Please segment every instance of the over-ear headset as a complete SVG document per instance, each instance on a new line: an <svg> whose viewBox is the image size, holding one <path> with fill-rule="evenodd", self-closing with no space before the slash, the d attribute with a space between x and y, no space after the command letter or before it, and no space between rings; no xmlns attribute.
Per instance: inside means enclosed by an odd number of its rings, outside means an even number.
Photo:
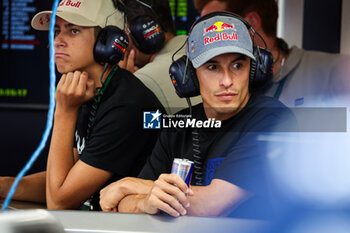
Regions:
<svg viewBox="0 0 350 233"><path fill-rule="evenodd" d="M99 63L103 64L107 63L111 65L117 64L119 61L124 59L124 56L129 43L128 37L125 32L117 27L108 25L99 32L95 42L93 54L94 54L94 59Z"/></svg>
<svg viewBox="0 0 350 233"><path fill-rule="evenodd" d="M254 30L250 24L241 17L235 14L227 12L213 12L202 17L197 20L191 27L189 34L190 34L194 27L194 26L203 21L214 16L224 16L233 17L243 22L246 26L248 30L253 32L253 41L256 33L264 41L266 49L259 48L259 46L254 46L253 51L253 55L255 56L256 60L251 59L251 64L249 80L249 92L257 92L263 90L268 87L271 82L273 73L273 57L271 53L267 50L266 44L262 37L256 32ZM180 58L172 63L169 70L170 76L173 84L175 88L176 92L180 98L196 96L200 94L198 79L194 68L186 55L185 55Z"/></svg>
<svg viewBox="0 0 350 233"><path fill-rule="evenodd" d="M136 0L136 2L145 7L149 8L153 15L141 15L135 18L130 22L127 21L128 17L126 8L128 4L127 0L125 3L121 0L114 0L115 4L119 11L123 11L126 16L125 23L129 23L127 29L132 40L137 48L142 52L148 54L152 54L158 52L164 46L165 38L165 30L161 23L157 14L153 9L153 0L149 0L152 2L149 4L144 1L140 0Z"/></svg>

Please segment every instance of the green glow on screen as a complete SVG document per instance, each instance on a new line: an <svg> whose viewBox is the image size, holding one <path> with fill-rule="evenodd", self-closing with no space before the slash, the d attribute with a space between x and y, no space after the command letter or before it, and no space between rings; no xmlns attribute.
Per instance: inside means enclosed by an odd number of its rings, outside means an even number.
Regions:
<svg viewBox="0 0 350 233"><path fill-rule="evenodd" d="M185 30L177 30L176 33L176 35L187 35L187 31Z"/></svg>
<svg viewBox="0 0 350 233"><path fill-rule="evenodd" d="M187 4L187 0L178 0L177 11L177 16L180 17L187 16L188 10Z"/></svg>
<svg viewBox="0 0 350 233"><path fill-rule="evenodd" d="M169 4L171 8L172 15L176 17L183 17L188 15L188 5L187 0L174 0L169 0ZM177 15L175 15L175 13L176 1L177 1Z"/></svg>
<svg viewBox="0 0 350 233"><path fill-rule="evenodd" d="M28 90L26 89L22 89L6 88L0 88L0 97L23 97L27 96L28 92Z"/></svg>

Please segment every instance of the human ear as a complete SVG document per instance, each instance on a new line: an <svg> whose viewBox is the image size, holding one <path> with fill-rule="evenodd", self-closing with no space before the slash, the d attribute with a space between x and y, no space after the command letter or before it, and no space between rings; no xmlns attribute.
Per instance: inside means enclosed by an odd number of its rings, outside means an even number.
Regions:
<svg viewBox="0 0 350 233"><path fill-rule="evenodd" d="M261 19L260 15L256 12L254 11L250 11L252 12L247 13L245 17L244 18L254 29L255 31L259 31L263 28L260 27L262 27L261 23Z"/></svg>

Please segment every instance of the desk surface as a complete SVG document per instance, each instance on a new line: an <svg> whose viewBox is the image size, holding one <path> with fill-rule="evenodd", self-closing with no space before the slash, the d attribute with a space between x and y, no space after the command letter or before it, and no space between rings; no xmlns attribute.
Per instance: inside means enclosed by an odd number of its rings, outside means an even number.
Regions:
<svg viewBox="0 0 350 233"><path fill-rule="evenodd" d="M66 233L111 233L134 232L144 233L148 232L186 232L197 233L230 232L251 233L262 232L268 232L268 228L270 227L270 223L262 221L231 218L218 218L198 217L184 216L176 218L168 216L162 215L130 214L116 213L109 213L90 211L61 211L49 210L48 212L58 220L63 226ZM36 203L19 201L12 201L8 209L8 210L46 208L45 205ZM0 206L2 206L2 200Z"/></svg>
<svg viewBox="0 0 350 233"><path fill-rule="evenodd" d="M24 209L46 209L46 205L44 204L31 202L23 201L18 201L12 200L14 201L11 201L9 206L8 207L9 210ZM0 207L1 209L4 201L4 200L0 200Z"/></svg>
<svg viewBox="0 0 350 233"><path fill-rule="evenodd" d="M156 216L141 214L104 213L102 212L76 211L48 211L61 222L65 229L66 233L90 233L135 232L186 232L197 233L230 232L238 232L243 233L254 232L266 232L270 225L268 222L254 220L227 218L216 218L198 217L184 216L176 218L168 216Z"/></svg>

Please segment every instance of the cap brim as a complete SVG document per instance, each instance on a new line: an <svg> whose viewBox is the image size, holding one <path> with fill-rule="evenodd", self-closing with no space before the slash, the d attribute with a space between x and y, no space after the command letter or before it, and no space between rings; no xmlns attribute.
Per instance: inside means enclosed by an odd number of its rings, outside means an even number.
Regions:
<svg viewBox="0 0 350 233"><path fill-rule="evenodd" d="M34 29L44 31L49 30L50 20L52 12L53 11L43 11L38 13L32 18L31 25Z"/></svg>
<svg viewBox="0 0 350 233"><path fill-rule="evenodd" d="M253 54L249 51L245 49L239 48L241 47L231 46L223 46L225 47L213 48L201 54L195 58L191 61L194 67L194 68L198 68L214 57L215 57L222 54L233 53L237 53L245 55L249 57L254 60L256 60Z"/></svg>
<svg viewBox="0 0 350 233"><path fill-rule="evenodd" d="M78 26L83 26L90 27L99 26L99 25L92 21L80 15L70 12L63 12L57 11L57 16L67 21L68 22ZM40 12L34 16L31 22L31 25L34 29L43 31L47 31L49 30L50 22L52 11L43 11L41 12Z"/></svg>

